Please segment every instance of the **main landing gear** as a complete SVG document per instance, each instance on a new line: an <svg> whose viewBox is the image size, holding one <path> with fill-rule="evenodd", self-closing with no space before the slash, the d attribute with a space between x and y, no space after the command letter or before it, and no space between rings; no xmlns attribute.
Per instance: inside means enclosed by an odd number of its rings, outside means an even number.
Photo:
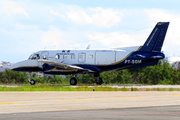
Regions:
<svg viewBox="0 0 180 120"><path fill-rule="evenodd" d="M101 85L103 82L102 78L100 77L99 76L99 72L95 72L94 75L95 78L96 76L95 82L97 85ZM76 75L74 75L70 80L70 85L76 85L77 83Z"/></svg>
<svg viewBox="0 0 180 120"><path fill-rule="evenodd" d="M102 78L101 77L97 77L96 79L96 83L97 85L101 85L103 82Z"/></svg>
<svg viewBox="0 0 180 120"><path fill-rule="evenodd" d="M95 82L96 82L97 85L101 85L103 82L102 78L100 77L98 76L100 76L99 72L95 72L94 75L94 77L97 77Z"/></svg>
<svg viewBox="0 0 180 120"><path fill-rule="evenodd" d="M76 85L77 83L77 79L74 77L73 76L70 80L70 85Z"/></svg>

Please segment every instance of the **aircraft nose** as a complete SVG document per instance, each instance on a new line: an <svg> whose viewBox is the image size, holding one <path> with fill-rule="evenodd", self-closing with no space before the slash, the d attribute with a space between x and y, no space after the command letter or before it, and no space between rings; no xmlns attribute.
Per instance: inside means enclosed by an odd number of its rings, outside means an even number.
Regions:
<svg viewBox="0 0 180 120"><path fill-rule="evenodd" d="M9 69L16 71L19 71L17 70L16 69L23 65L20 64L23 62L19 62L17 63L16 63L9 67Z"/></svg>
<svg viewBox="0 0 180 120"><path fill-rule="evenodd" d="M17 63L12 65L10 69L15 71L28 72L35 72L42 71L42 67L41 69L38 65L38 62L35 60L23 60L25 61L21 61Z"/></svg>

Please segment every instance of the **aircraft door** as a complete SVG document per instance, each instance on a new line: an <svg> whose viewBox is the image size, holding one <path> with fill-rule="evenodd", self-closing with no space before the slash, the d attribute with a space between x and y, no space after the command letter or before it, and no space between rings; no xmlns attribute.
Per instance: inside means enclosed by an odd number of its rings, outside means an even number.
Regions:
<svg viewBox="0 0 180 120"><path fill-rule="evenodd" d="M115 58L116 58L115 56L115 52L113 51L98 51L95 53L96 55L95 63L99 65L102 65L115 63Z"/></svg>
<svg viewBox="0 0 180 120"><path fill-rule="evenodd" d="M84 63L86 60L86 54L84 53L79 53L78 60L79 63Z"/></svg>

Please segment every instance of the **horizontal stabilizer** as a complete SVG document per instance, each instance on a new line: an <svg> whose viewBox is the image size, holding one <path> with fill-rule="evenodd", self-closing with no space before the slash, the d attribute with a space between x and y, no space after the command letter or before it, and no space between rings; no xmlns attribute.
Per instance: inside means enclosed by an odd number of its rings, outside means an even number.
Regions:
<svg viewBox="0 0 180 120"><path fill-rule="evenodd" d="M132 46L130 47L126 47L114 48L112 49L119 50L126 50L131 51L135 51L141 46Z"/></svg>

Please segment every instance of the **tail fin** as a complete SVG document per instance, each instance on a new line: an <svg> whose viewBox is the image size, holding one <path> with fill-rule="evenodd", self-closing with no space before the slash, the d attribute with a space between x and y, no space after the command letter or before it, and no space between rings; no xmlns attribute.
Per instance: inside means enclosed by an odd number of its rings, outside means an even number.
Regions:
<svg viewBox="0 0 180 120"><path fill-rule="evenodd" d="M156 52L162 51L161 50L164 40L165 36L168 28L169 22L158 22L151 33L148 38L144 44L140 49L139 51L147 51L145 52L149 51Z"/></svg>

